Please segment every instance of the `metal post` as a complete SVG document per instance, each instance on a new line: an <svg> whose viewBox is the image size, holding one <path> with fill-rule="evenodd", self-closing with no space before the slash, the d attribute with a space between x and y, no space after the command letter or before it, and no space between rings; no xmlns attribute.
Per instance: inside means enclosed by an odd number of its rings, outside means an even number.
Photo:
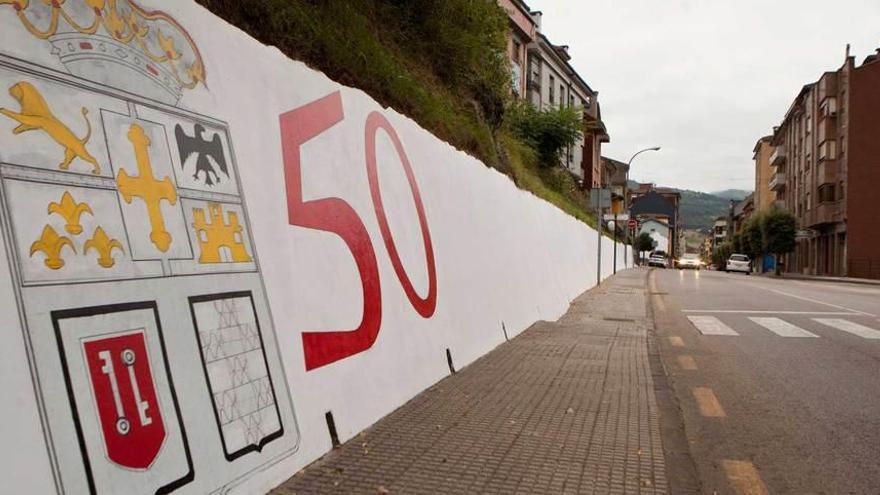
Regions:
<svg viewBox="0 0 880 495"><path fill-rule="evenodd" d="M613 236L614 240L613 265L613 274L616 274L617 252L617 213L615 210L614 215L614 232Z"/></svg>
<svg viewBox="0 0 880 495"><path fill-rule="evenodd" d="M626 176L624 188L625 194L624 201L624 205L626 212L631 214L630 210L628 185L629 179L629 173L633 160L640 154L647 151L660 151L661 147L657 146L656 147L646 148L637 152L631 157L627 163ZM631 236L628 228L627 234L631 241L635 236L635 232L633 231ZM639 266L643 265L641 264L641 252L639 252ZM624 247L624 257L626 257L626 244ZM637 251L633 250L633 254L635 255Z"/></svg>
<svg viewBox="0 0 880 495"><path fill-rule="evenodd" d="M597 209L597 216L596 214L597 222L597 287L601 282L601 252L602 224L602 217L601 198L598 204L600 205Z"/></svg>

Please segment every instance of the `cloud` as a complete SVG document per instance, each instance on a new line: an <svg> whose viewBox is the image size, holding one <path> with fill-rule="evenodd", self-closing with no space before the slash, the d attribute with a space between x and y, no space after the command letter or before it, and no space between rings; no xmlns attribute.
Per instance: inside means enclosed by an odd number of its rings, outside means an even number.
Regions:
<svg viewBox="0 0 880 495"><path fill-rule="evenodd" d="M633 178L672 186L706 191L754 187L753 145L760 137L771 133L803 85L817 80L823 72L841 67L846 43L851 43L858 62L880 45L880 1L841 0L833 4L814 0L783 0L779 1L739 0L735 2L716 0L530 0L530 8L543 11L542 30L555 44L569 44L573 67L598 91L603 117L612 138L603 148L603 155L624 160L643 147L660 145L662 152L641 154L633 166Z"/></svg>

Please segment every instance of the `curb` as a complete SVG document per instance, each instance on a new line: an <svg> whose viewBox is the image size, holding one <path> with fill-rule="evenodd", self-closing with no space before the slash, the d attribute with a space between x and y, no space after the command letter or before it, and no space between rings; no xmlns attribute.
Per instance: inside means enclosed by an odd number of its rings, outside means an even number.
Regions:
<svg viewBox="0 0 880 495"><path fill-rule="evenodd" d="M791 274L784 274L777 276L773 274L761 275L768 278L810 281L826 282L833 283L843 283L848 284L865 285L880 286L880 280L857 278L834 277L811 276Z"/></svg>

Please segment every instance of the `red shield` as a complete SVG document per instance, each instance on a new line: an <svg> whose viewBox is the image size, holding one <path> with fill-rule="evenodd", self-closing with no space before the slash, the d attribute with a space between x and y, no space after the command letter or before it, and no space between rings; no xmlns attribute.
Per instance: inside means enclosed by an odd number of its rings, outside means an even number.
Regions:
<svg viewBox="0 0 880 495"><path fill-rule="evenodd" d="M166 436L164 425L157 397L143 329L129 334L88 341L83 344L84 350L108 457L112 462L128 468L147 469L157 457Z"/></svg>

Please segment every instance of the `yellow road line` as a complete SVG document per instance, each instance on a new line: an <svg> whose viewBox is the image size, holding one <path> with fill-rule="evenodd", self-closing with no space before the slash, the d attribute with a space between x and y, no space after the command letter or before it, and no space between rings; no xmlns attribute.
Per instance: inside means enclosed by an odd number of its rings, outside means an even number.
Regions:
<svg viewBox="0 0 880 495"><path fill-rule="evenodd" d="M697 402L701 414L705 417L726 417L726 414L720 403L717 399L712 389L703 387L696 387L692 389L692 393Z"/></svg>
<svg viewBox="0 0 880 495"><path fill-rule="evenodd" d="M685 344L680 336L670 336L669 339L671 345L675 347L685 347Z"/></svg>
<svg viewBox="0 0 880 495"><path fill-rule="evenodd" d="M660 312L666 312L666 306L664 301L661 295L653 295L655 307L656 306Z"/></svg>
<svg viewBox="0 0 880 495"><path fill-rule="evenodd" d="M740 460L723 460L722 465L728 480L738 495L769 495L769 492L763 482L757 470L751 462Z"/></svg>
<svg viewBox="0 0 880 495"><path fill-rule="evenodd" d="M691 371L698 370L697 365L695 359L691 356L685 355L681 355L683 356L678 356L677 360L680 368Z"/></svg>

